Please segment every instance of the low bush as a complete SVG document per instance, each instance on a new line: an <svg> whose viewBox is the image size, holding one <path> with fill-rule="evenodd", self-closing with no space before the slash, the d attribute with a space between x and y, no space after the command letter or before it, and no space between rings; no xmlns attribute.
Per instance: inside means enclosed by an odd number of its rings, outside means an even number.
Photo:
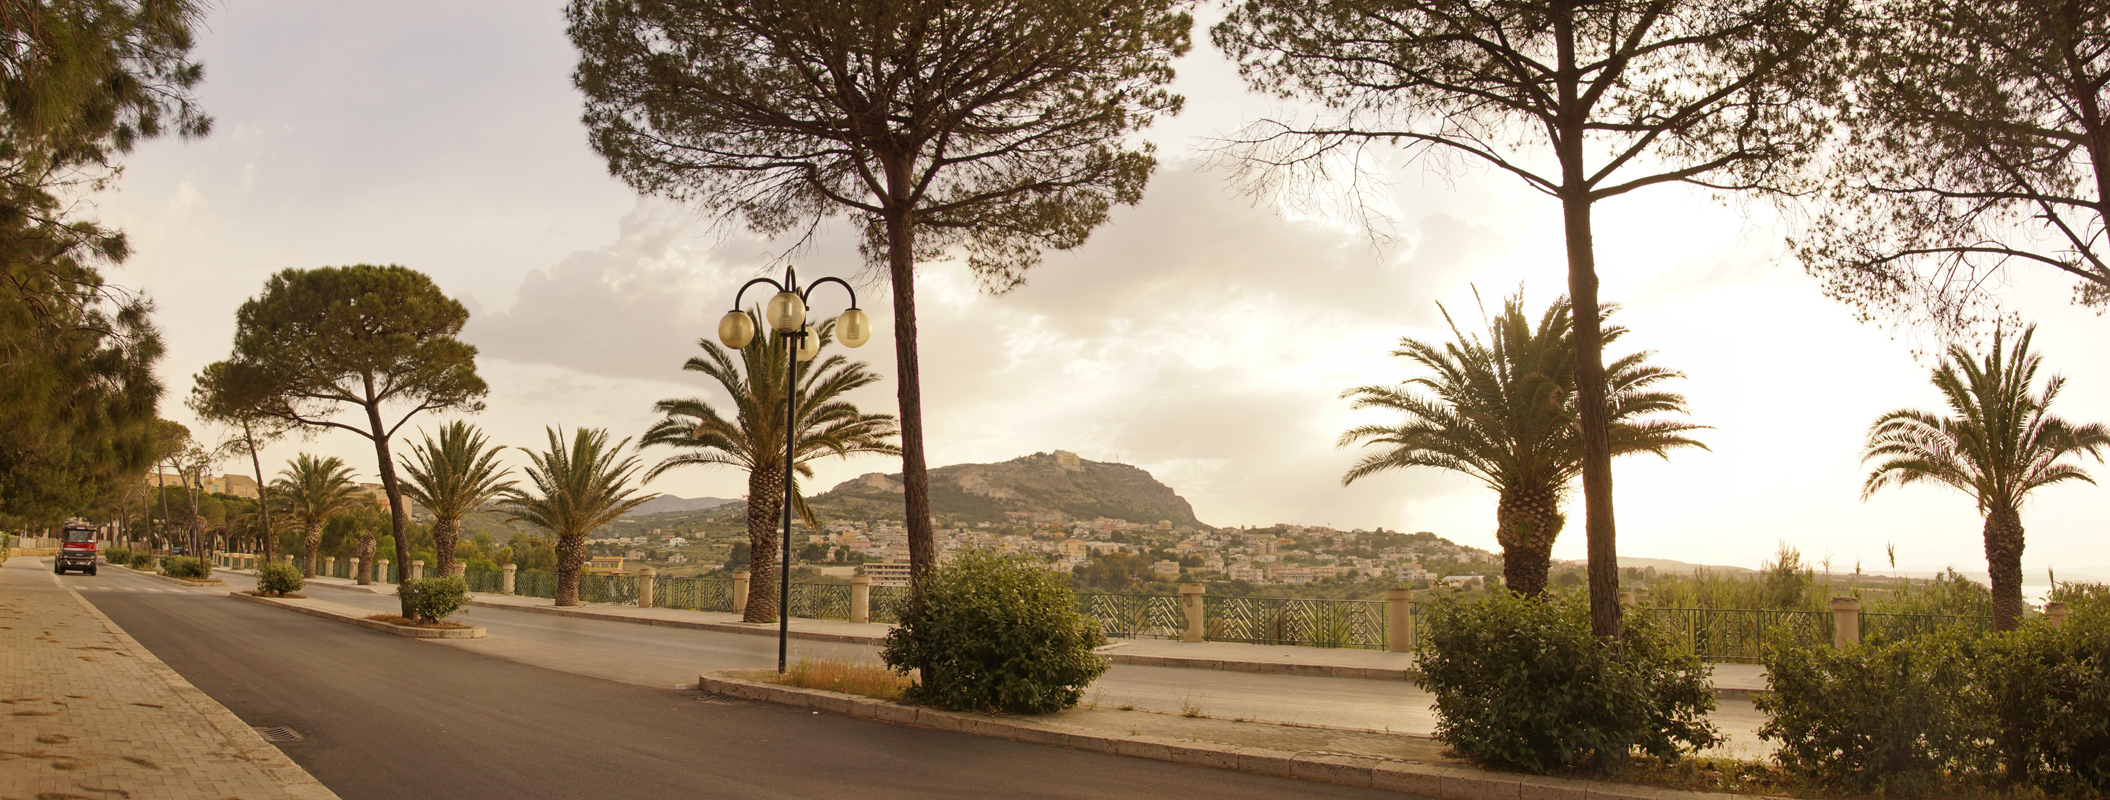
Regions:
<svg viewBox="0 0 2110 800"><path fill-rule="evenodd" d="M1970 657L1976 645L1964 630L1954 628L1902 642L1871 641L1839 650L1777 640L1767 643L1764 660L1770 688L1753 702L1769 718L1760 728L1759 737L1780 743L1775 758L1785 769L1832 788L1916 795L1942 786L1951 776L1975 770L1983 763L1991 730L1985 693L1971 680Z"/></svg>
<svg viewBox="0 0 2110 800"><path fill-rule="evenodd" d="M466 583L461 577L443 576L404 581L397 587L403 617L429 622L441 620L457 611L467 603Z"/></svg>
<svg viewBox="0 0 2110 800"><path fill-rule="evenodd" d="M163 559L162 566L162 574L172 577L195 579L204 579L210 577L211 567L210 563L202 559L188 556L170 556Z"/></svg>
<svg viewBox="0 0 2110 800"><path fill-rule="evenodd" d="M1695 656L1675 653L1663 622L1645 608L1628 610L1620 649L1592 634L1586 602L1579 592L1557 592L1530 599L1498 590L1475 602L1443 597L1426 607L1415 649L1420 685L1435 695L1438 721L1435 737L1475 763L1540 773L1607 769L1623 764L1635 750L1660 758L1712 746L1722 739L1706 716L1715 708L1706 666Z"/></svg>
<svg viewBox="0 0 2110 800"><path fill-rule="evenodd" d="M919 579L919 588L902 607L899 625L887 635L881 658L897 672L917 671L918 683L907 691L908 698L953 710L1047 713L1077 705L1085 688L1108 668L1109 660L1093 651L1105 641L1098 622L1082 615L1066 577L1046 570L1041 563L974 549L932 569Z"/></svg>
<svg viewBox="0 0 2110 800"><path fill-rule="evenodd" d="M131 561L131 554L129 550L122 548L105 548L102 552L105 562L115 565L130 565Z"/></svg>
<svg viewBox="0 0 2110 800"><path fill-rule="evenodd" d="M131 553L132 560L130 567L143 570L152 567L153 557L150 552L144 551Z"/></svg>
<svg viewBox="0 0 2110 800"><path fill-rule="evenodd" d="M259 566L256 572L258 590L263 593L281 595L299 591L304 586L304 579L300 569L290 564L275 562L268 562Z"/></svg>

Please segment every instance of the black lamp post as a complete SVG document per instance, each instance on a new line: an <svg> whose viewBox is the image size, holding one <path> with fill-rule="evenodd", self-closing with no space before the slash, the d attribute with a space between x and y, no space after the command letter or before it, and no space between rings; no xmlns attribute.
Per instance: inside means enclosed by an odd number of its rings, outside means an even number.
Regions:
<svg viewBox="0 0 2110 800"><path fill-rule="evenodd" d="M814 288L831 282L841 286L850 296L850 308L837 317L836 336L846 347L857 348L870 340L871 328L867 315L858 308L853 287L836 277L825 277L802 289L798 284L794 268L787 266L784 282L759 277L744 284L736 295L735 307L721 321L718 332L722 343L735 350L744 349L753 339L756 332L752 321L739 302L747 289L763 283L779 290L765 306L764 319L779 337L796 342L787 358L786 407L786 439L784 473L783 530L780 540L779 609L778 673L786 671L791 560L791 531L794 487L793 483L796 434L796 382L799 363L813 360L819 348L818 334L806 320L807 300Z"/></svg>

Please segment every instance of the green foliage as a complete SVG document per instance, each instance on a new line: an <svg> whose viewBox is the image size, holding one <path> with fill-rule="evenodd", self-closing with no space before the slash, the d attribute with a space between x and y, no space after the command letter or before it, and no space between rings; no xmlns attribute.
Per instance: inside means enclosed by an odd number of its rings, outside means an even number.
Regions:
<svg viewBox="0 0 2110 800"><path fill-rule="evenodd" d="M129 565L131 561L131 552L126 548L107 547L102 549L102 555L107 563L119 565Z"/></svg>
<svg viewBox="0 0 2110 800"><path fill-rule="evenodd" d="M901 615L900 624L888 634L881 656L887 665L900 672L917 671L920 681L910 692L910 698L954 710L1049 713L1076 705L1085 687L1106 671L1109 661L1092 651L1104 642L1099 624L1078 612L1076 599L1063 576L1048 572L1037 563L974 548L924 574Z"/></svg>
<svg viewBox="0 0 2110 800"><path fill-rule="evenodd" d="M462 578L451 576L442 576L403 581L397 588L403 617L424 621L437 621L454 613L466 604L468 598L466 583Z"/></svg>
<svg viewBox="0 0 2110 800"><path fill-rule="evenodd" d="M1769 718L1759 731L1760 737L1780 743L1776 758L1783 767L1828 785L1861 790L1913 794L1935 789L1948 774L1980 762L1990 722L1984 693L1972 683L1967 660L1970 644L1961 631L1947 630L1901 642L1871 641L1842 650L1772 640L1764 651L1770 690L1755 699L1755 706Z"/></svg>
<svg viewBox="0 0 2110 800"><path fill-rule="evenodd" d="M211 570L210 563L200 558L185 556L170 556L162 560L162 574L172 577L200 579L209 578Z"/></svg>
<svg viewBox="0 0 2110 800"><path fill-rule="evenodd" d="M1999 753L2009 782L2028 782L2049 791L2079 795L2110 793L2110 607L2091 602L2080 606L2060 629L2036 620L2016 631L1982 640L1972 666L2000 724L1991 747Z"/></svg>
<svg viewBox="0 0 2110 800"><path fill-rule="evenodd" d="M131 553L131 562L129 566L135 569L147 569L151 566L153 557L151 553L144 551Z"/></svg>
<svg viewBox="0 0 2110 800"><path fill-rule="evenodd" d="M1498 590L1476 603L1442 597L1425 606L1415 652L1422 687L1436 695L1437 738L1475 762L1539 773L1616 767L1634 750L1659 757L1715 745L1721 738L1706 716L1715 708L1706 667L1695 656L1675 654L1663 621L1639 608L1629 613L1619 651L1608 641L1592 635L1587 606L1576 592L1551 592L1533 599Z"/></svg>
<svg viewBox="0 0 2110 800"><path fill-rule="evenodd" d="M257 586L259 591L267 594L280 595L298 591L304 586L304 579L299 569L290 564L279 562L272 562L259 565L256 574Z"/></svg>
<svg viewBox="0 0 2110 800"><path fill-rule="evenodd" d="M408 480L401 485L404 495L427 509L434 516L435 559L431 562L439 573L445 574L453 561L462 518L484 504L503 495L514 483L503 479L511 471L498 463L497 458L500 448L490 446L482 432L459 419L441 428L438 439L426 435L422 442L411 446L411 458L401 465Z"/></svg>
<svg viewBox="0 0 2110 800"><path fill-rule="evenodd" d="M637 496L631 482L640 466L637 457L622 458L622 451L629 443L628 438L610 447L605 429L578 429L568 446L557 427L546 429L549 449L543 452L527 451L530 463L525 471L531 491L515 488L507 490L504 509L513 519L524 520L556 537L556 565L559 578L556 605L577 605L578 576L586 558L584 540L588 534L657 495Z"/></svg>

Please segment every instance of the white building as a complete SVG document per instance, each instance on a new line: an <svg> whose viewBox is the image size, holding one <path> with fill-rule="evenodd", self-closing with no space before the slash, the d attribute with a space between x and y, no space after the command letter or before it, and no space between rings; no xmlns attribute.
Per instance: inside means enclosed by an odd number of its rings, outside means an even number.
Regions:
<svg viewBox="0 0 2110 800"><path fill-rule="evenodd" d="M910 585L910 563L903 561L868 562L861 566L864 574L872 578L872 585L905 588Z"/></svg>

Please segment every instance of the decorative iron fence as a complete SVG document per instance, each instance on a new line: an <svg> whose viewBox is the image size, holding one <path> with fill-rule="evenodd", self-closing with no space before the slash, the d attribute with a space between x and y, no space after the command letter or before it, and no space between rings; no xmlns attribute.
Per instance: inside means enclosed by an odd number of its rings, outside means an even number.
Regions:
<svg viewBox="0 0 2110 800"><path fill-rule="evenodd" d="M583 602L592 602L635 605L636 601L636 578L628 575L610 575L585 573L580 575L578 599Z"/></svg>
<svg viewBox="0 0 2110 800"><path fill-rule="evenodd" d="M901 614L911 591L906 587L870 585L869 610L870 622L896 624L900 622Z"/></svg>
<svg viewBox="0 0 2110 800"><path fill-rule="evenodd" d="M463 576L467 590L473 592L498 593L503 590L503 574L499 571L470 569L463 572Z"/></svg>
<svg viewBox="0 0 2110 800"><path fill-rule="evenodd" d="M1861 613L1861 632L1864 642L1876 636L1889 641L1901 641L1955 627L1962 627L1975 634L1981 634L1991 630L1992 618L1988 616L1959 616L1945 615L1869 613Z"/></svg>
<svg viewBox="0 0 2110 800"><path fill-rule="evenodd" d="M515 577L515 596L554 598L556 586L556 574L551 572L529 571L517 571Z"/></svg>
<svg viewBox="0 0 2110 800"><path fill-rule="evenodd" d="M1372 649L1384 649L1388 646L1385 602L1367 601L1204 596L1204 636L1206 640L1260 644Z"/></svg>
<svg viewBox="0 0 2110 800"><path fill-rule="evenodd" d="M849 620L851 608L851 588L848 584L794 583L790 586L790 616L800 618Z"/></svg>
<svg viewBox="0 0 2110 800"><path fill-rule="evenodd" d="M1757 663L1761 658L1763 646L1770 636L1783 635L1791 642L1808 646L1830 645L1834 631L1834 615L1830 612L1730 609L1648 609L1664 616L1671 630L1674 645L1707 661Z"/></svg>
<svg viewBox="0 0 2110 800"><path fill-rule="evenodd" d="M398 585L401 583L402 569L399 565L391 563L386 570L385 583Z"/></svg>
<svg viewBox="0 0 2110 800"><path fill-rule="evenodd" d="M1107 638L1178 638L1185 626L1185 619L1176 596L1113 594L1086 594L1078 596L1080 612L1099 621Z"/></svg>
<svg viewBox="0 0 2110 800"><path fill-rule="evenodd" d="M351 572L351 565L349 559L337 559L332 562L330 573L330 577L346 579L352 579L356 577Z"/></svg>
<svg viewBox="0 0 2110 800"><path fill-rule="evenodd" d="M699 578L667 578L654 581L654 604L662 607L717 612L729 612L733 610L733 581Z"/></svg>

